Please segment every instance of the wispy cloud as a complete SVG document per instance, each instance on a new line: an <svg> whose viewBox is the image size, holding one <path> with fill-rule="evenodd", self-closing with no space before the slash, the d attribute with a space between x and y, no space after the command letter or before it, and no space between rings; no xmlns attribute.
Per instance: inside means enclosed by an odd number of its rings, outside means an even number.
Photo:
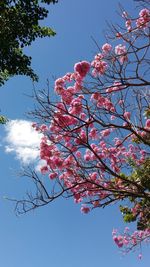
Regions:
<svg viewBox="0 0 150 267"><path fill-rule="evenodd" d="M27 164L32 163L39 159L39 148L40 140L42 136L43 135L37 132L32 128L32 124L30 121L22 120L11 120L13 121L8 122L6 126L5 127L6 133L5 144L6 142L5 151L8 153L13 153L15 154L17 159L21 161L22 164Z"/></svg>

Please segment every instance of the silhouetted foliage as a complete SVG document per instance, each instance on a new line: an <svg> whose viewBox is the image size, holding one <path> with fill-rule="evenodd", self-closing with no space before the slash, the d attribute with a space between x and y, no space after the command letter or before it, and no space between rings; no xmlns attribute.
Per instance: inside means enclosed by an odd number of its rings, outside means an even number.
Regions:
<svg viewBox="0 0 150 267"><path fill-rule="evenodd" d="M44 3L48 4L52 3L54 4L58 2L57 0L45 0L41 1L35 0L4 0L0 2L0 85L4 84L4 83L10 76L19 75L23 75L30 76L33 80L37 80L38 78L31 67L31 57L26 55L23 50L24 47L28 46L38 37L55 36L55 31L48 27L44 27L40 26L40 21L45 19L48 15L48 10L40 4Z"/></svg>

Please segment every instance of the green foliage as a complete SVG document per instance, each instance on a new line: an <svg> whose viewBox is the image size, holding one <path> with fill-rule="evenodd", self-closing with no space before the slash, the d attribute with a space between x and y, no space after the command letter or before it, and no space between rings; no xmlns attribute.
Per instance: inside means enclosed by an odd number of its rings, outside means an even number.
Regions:
<svg viewBox="0 0 150 267"><path fill-rule="evenodd" d="M6 117L2 116L0 116L0 124L5 124L8 120Z"/></svg>
<svg viewBox="0 0 150 267"><path fill-rule="evenodd" d="M16 75L23 75L30 76L34 80L38 80L38 78L31 67L31 58L23 53L23 48L30 45L36 38L40 37L40 38L48 36L48 37L56 35L55 33L51 28L47 27L41 27L39 22L48 16L48 10L44 7L40 5L40 1L47 4L53 3L54 4L59 1L53 1L45 0L41 1L37 0L0 0L0 85L4 84L8 77Z"/></svg>
<svg viewBox="0 0 150 267"><path fill-rule="evenodd" d="M123 218L125 222L132 222L136 220L136 216L133 215L131 211L127 206L123 207L124 206L120 205L120 210L123 215Z"/></svg>
<svg viewBox="0 0 150 267"><path fill-rule="evenodd" d="M150 202L149 198L142 198L136 197L136 192L135 190L135 195L131 196L128 197L132 207L130 209L129 206L124 206L120 205L120 210L123 216L124 222L128 223L136 221L137 223L137 229L140 230L144 230L148 228L150 228ZM125 176L123 173L119 175L123 178L127 178L128 181L132 181L139 185L142 191L146 192L150 192L150 158L146 158L144 162L139 166L136 165L134 161L130 159L129 161L131 166L133 170L130 176ZM126 182L124 182L124 185L126 186L130 185Z"/></svg>
<svg viewBox="0 0 150 267"><path fill-rule="evenodd" d="M0 71L0 85L4 83L4 81L7 81L9 77L9 74L7 70L5 69L2 71Z"/></svg>
<svg viewBox="0 0 150 267"><path fill-rule="evenodd" d="M51 3L56 4L54 3L58 3L58 0L44 0L41 2L49 4Z"/></svg>
<svg viewBox="0 0 150 267"><path fill-rule="evenodd" d="M144 113L145 117L150 118L150 107L146 109Z"/></svg>
<svg viewBox="0 0 150 267"><path fill-rule="evenodd" d="M139 181L139 182L146 190L150 191L150 158L147 158L141 166L134 166L135 169L129 178L130 179L137 182Z"/></svg>

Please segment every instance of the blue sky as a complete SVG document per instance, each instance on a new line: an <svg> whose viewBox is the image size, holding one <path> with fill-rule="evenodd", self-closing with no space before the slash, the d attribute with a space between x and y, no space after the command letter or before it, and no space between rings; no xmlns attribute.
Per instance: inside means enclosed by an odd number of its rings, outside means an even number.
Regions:
<svg viewBox="0 0 150 267"><path fill-rule="evenodd" d="M118 251L112 240L111 234L113 227L123 229L122 219L117 207L113 206L103 210L96 210L87 215L80 214L80 205L74 204L71 199L67 201L60 199L48 206L27 214L17 218L13 212L14 204L3 199L4 196L17 198L21 198L31 186L29 182L18 177L17 173L20 169L22 164L30 161L31 157L25 157L25 150L16 150L23 148L23 142L30 146L29 138L31 131L26 129L26 122L22 128L22 140L16 140L20 134L18 128L13 128L16 133L16 137L13 131L9 136L10 129L5 130L3 126L0 126L0 136L1 140L0 153L1 158L0 201L1 221L0 219L1 266L6 267L43 267L47 266L60 267L91 267L100 266L107 267L111 266L120 267L135 267L139 266L144 267L148 267L149 259L149 248L143 250L143 260L139 261L135 253L123 257ZM53 94L53 76L59 77L69 71L73 71L73 66L75 62L86 59L90 60L96 52L97 48L92 40L91 36L97 41L100 46L105 42L103 31L107 28L106 21L119 22L119 18L116 12L118 5L118 0L75 0L60 0L60 3L50 8L50 13L48 19L44 22L55 29L58 35L55 38L38 40L30 47L25 51L33 57L32 66L39 75L40 79L36 87L40 89L46 87L46 79L49 79L51 87L51 94ZM10 79L0 90L0 106L2 114L4 114L11 120L27 120L25 113L32 109L33 105L32 99L26 96L32 94L32 83L27 77L16 77ZM121 3L133 15L136 11L132 0L122 0ZM6 133L8 138L7 149L13 153L6 153ZM32 143L32 148L35 148Z"/></svg>

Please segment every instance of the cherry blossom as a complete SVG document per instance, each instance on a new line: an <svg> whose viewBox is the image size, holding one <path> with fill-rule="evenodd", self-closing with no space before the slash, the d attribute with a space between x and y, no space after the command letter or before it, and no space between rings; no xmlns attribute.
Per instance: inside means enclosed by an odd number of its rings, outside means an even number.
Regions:
<svg viewBox="0 0 150 267"><path fill-rule="evenodd" d="M96 208L105 207L114 203L119 203L124 222L137 222L137 230L131 233L126 229L123 234L119 234L117 230L113 232L113 240L118 247L127 251L139 245L144 241L148 242L150 237L149 220L150 186L149 179L150 163L149 152L150 140L149 97L148 88L149 84L147 72L149 68L147 54L149 46L148 34L145 30L149 22L149 12L146 8L140 11L138 18L131 18L127 12L123 13L122 18L126 28L114 28L113 37L109 40L113 40L112 44L108 43L104 43L94 57L89 61L84 60L75 64L72 72L68 72L56 80L54 86L54 90L57 95L57 100L46 102L49 97L43 100L39 100L41 111L41 117L37 114L45 123L33 124L33 127L38 131L43 133L40 146L40 158L46 163L41 169L41 173L48 176L50 187L52 187L51 193L47 200L43 197L43 202L49 202L55 199L59 196L72 197L75 203L81 204L81 212L85 214L90 212Z"/></svg>

